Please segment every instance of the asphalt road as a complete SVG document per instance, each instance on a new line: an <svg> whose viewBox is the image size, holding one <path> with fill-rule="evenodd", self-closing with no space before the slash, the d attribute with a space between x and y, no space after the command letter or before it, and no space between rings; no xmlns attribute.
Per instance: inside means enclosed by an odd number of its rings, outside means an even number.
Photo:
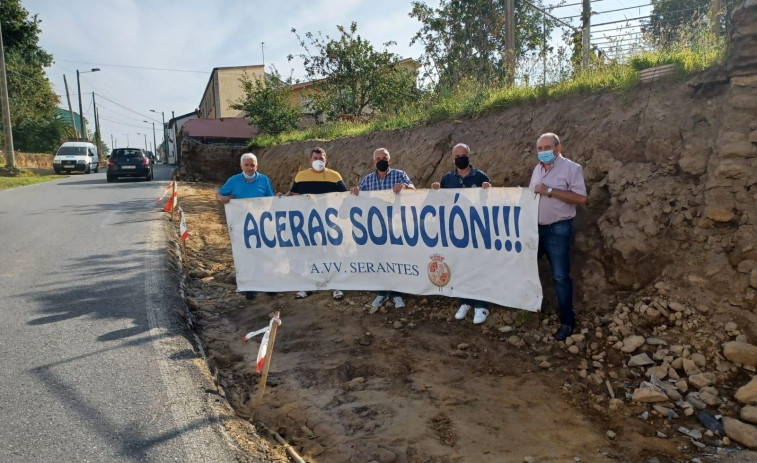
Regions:
<svg viewBox="0 0 757 463"><path fill-rule="evenodd" d="M217 425L222 418L207 407L211 395L195 367L196 355L174 310L176 287L167 270L165 219L155 203L171 174L171 166L156 166L154 182L126 180L107 184L104 174L76 175L45 183L0 192L0 421L0 462L224 462L245 460Z"/></svg>

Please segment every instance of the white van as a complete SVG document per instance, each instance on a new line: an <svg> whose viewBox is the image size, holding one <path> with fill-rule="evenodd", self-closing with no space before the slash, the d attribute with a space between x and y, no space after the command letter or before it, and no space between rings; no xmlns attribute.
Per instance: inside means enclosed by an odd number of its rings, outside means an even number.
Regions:
<svg viewBox="0 0 757 463"><path fill-rule="evenodd" d="M78 171L87 174L91 172L98 173L99 159L97 148L93 143L87 142L66 142L61 145L53 159L53 166L56 174Z"/></svg>

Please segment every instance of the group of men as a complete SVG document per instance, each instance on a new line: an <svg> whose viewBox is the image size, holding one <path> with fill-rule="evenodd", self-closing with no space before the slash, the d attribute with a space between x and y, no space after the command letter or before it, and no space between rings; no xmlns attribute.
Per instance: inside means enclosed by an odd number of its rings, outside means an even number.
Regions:
<svg viewBox="0 0 757 463"><path fill-rule="evenodd" d="M573 239L573 219L576 214L576 206L588 202L581 165L562 156L560 139L555 133L545 133L538 138L535 148L538 162L534 168L529 187L536 194L541 195L538 208L538 228L539 236L538 257L546 256L552 270L559 310L560 326L554 337L562 341L572 334L575 324L572 281L570 275L570 252ZM274 192L269 178L257 171L258 163L255 154L246 153L241 156L240 164L242 172L229 178L216 194L217 201L226 204L233 198L249 198L273 196ZM310 152L310 168L298 172L287 195L344 192L348 190L340 174L326 167L327 155L323 148L317 147ZM358 185L350 188L351 194L358 195L360 191L392 190L396 194L415 187L406 172L391 167L391 155L387 149L381 147L373 152L372 159L375 170L366 175ZM455 167L444 175L440 181L432 183L431 188L490 188L492 184L487 174L471 165L472 152L469 146L460 142L452 148L451 159ZM473 323L478 324L485 322L489 314L487 302L462 298L454 317L459 320L465 319L470 310L474 308ZM397 309L406 305L401 294L390 291L377 292L371 306L378 308L391 298ZM337 301L344 297L342 291L334 290L333 296ZM298 291L295 297L302 298L309 294L305 291ZM246 298L255 298L255 292L246 292Z"/></svg>

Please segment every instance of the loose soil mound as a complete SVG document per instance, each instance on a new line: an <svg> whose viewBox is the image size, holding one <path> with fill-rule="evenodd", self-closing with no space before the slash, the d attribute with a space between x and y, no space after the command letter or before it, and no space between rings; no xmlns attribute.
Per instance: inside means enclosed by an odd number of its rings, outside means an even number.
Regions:
<svg viewBox="0 0 757 463"><path fill-rule="evenodd" d="M297 301L292 293L260 294L253 302L236 293L233 264L222 209L213 199L214 184L181 184L180 197L191 235L187 242L186 289L196 328L207 350L210 369L216 372L218 387L241 417L250 418L254 412L259 378L254 369L259 338L246 344L239 341L246 333L267 325L270 313L280 310L282 319L264 401L256 420L279 432L310 462L453 462L550 461L653 461L682 461L695 456L708 462L697 445L705 446L705 452L723 454L718 461L747 461L755 455L740 453L719 434L707 433L694 444L677 429L681 426L708 432L697 420L694 405L676 405L674 390L657 406L632 400L632 396L651 375L648 365L629 367L631 357L645 352L665 365L680 363L655 372L670 385L669 373L687 381L682 359L695 358L703 370L717 373L716 386L722 391L732 391L749 379L743 370L723 359L719 343L744 335L689 306L675 305L676 293L666 285L617 305L578 315L582 332L565 343L556 343L551 336L557 326L554 317L495 307L484 326L453 319L456 301L444 298L407 296L404 310L388 306L376 312L369 307L374 293L348 291L344 301L336 302L325 291ZM711 415L727 412L739 414L733 402L719 399L701 409ZM642 344L629 353L622 348L640 334Z"/></svg>

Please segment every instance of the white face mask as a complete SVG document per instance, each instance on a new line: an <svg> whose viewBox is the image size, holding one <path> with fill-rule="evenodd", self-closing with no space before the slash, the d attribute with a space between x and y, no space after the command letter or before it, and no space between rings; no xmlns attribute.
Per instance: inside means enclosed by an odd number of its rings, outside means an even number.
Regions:
<svg viewBox="0 0 757 463"><path fill-rule="evenodd" d="M313 160L311 164L313 169L318 172L324 171L325 167L325 162L322 160Z"/></svg>

